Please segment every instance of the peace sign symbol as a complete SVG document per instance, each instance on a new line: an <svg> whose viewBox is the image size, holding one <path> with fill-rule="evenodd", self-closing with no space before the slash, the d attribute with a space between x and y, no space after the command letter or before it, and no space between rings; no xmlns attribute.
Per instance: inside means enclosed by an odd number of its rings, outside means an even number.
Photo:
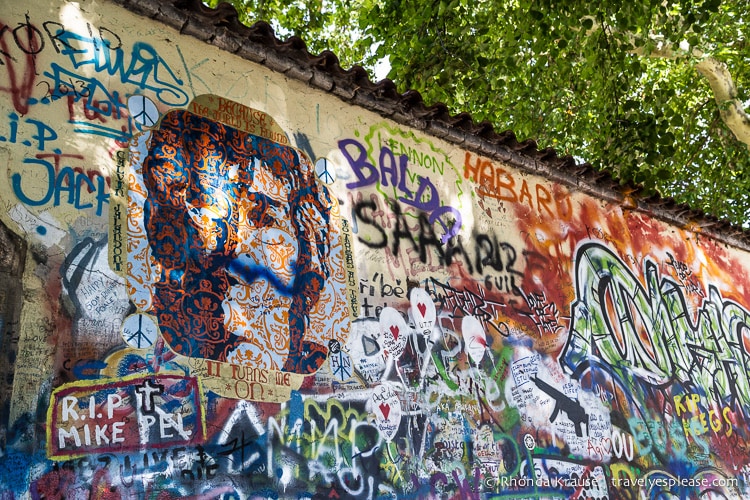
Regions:
<svg viewBox="0 0 750 500"><path fill-rule="evenodd" d="M159 118L159 113L157 108L153 101L147 97L142 95L134 95L128 98L127 106L130 115L137 124L147 127L155 125Z"/></svg>
<svg viewBox="0 0 750 500"><path fill-rule="evenodd" d="M315 164L315 172L317 176L322 182L326 184L332 184L335 180L335 173L329 169L329 163L327 159L323 157L318 159Z"/></svg>
<svg viewBox="0 0 750 500"><path fill-rule="evenodd" d="M137 313L127 317L123 322L122 329L122 334L125 341L133 348L140 349L151 347L154 343L157 337L158 329L154 321L150 316L141 313Z"/></svg>

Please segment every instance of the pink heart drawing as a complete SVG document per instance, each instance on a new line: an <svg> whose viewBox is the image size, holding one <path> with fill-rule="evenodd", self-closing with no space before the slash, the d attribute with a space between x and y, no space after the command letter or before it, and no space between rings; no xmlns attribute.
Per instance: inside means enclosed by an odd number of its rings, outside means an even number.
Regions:
<svg viewBox="0 0 750 500"><path fill-rule="evenodd" d="M418 303L417 306L422 316L424 316L426 309L426 305L423 303Z"/></svg>
<svg viewBox="0 0 750 500"><path fill-rule="evenodd" d="M398 326L394 325L393 324L390 328L390 330L395 340L398 340L399 333L399 329Z"/></svg>
<svg viewBox="0 0 750 500"><path fill-rule="evenodd" d="M380 403L379 407L386 421L387 420L390 412L391 406L384 403Z"/></svg>

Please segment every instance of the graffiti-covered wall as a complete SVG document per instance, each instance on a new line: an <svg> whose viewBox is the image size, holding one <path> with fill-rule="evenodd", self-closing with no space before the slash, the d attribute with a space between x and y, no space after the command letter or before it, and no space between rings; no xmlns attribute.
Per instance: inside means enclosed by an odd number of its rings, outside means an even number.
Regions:
<svg viewBox="0 0 750 500"><path fill-rule="evenodd" d="M3 1L0 23L0 498L414 498L750 498L750 287L748 250L692 225L679 224L646 202L613 191L601 196L557 174L523 151L482 153L481 137L464 135L463 144L423 127L426 117L387 119L388 96L362 107L334 87L339 74L286 55L273 42L254 55L240 47L228 22L201 27L194 19L217 17L197 2L149 4L173 13L169 24L107 1Z"/></svg>

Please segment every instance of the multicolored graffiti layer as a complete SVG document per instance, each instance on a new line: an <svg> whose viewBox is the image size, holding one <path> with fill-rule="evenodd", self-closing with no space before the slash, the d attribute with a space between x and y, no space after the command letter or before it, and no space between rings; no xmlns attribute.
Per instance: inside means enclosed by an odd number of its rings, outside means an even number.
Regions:
<svg viewBox="0 0 750 500"><path fill-rule="evenodd" d="M0 157L5 169L0 184L0 499L103 498L622 499L750 498L750 252L714 241L696 228L679 228L648 214L602 200L394 123L132 13L108 2L29 2L0 12Z"/></svg>

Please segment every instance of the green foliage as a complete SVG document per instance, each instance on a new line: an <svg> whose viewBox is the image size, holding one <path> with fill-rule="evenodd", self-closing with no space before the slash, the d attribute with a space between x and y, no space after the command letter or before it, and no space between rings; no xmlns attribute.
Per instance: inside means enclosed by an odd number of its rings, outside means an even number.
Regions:
<svg viewBox="0 0 750 500"><path fill-rule="evenodd" d="M319 53L326 49L333 50L342 62L344 67L351 65L353 61L362 61L369 48L362 45L358 31L358 14L361 3L357 0L312 0L308 1L294 0L229 0L238 12L240 21L247 25L251 25L257 21L265 21L271 24L279 37L297 36L303 39L311 53ZM209 0L204 2L212 8L228 0Z"/></svg>
<svg viewBox="0 0 750 500"><path fill-rule="evenodd" d="M740 225L750 226L750 153L746 145L738 142L722 121L708 82L694 69L700 54L711 55L727 64L741 98L749 99L747 87L750 80L750 46L747 39L750 4L742 0L590 2L539 0L511 0L495 3L484 0L336 0L286 3L282 0L235 0L249 23L256 19L272 19L278 33L299 35L307 41L312 53L328 48L336 52L345 67L358 62L371 70L380 59L387 57L392 68L388 76L403 90L417 89L428 103L445 102L454 112L469 111L477 121L488 120L499 130L512 129L521 140L528 138L611 172L618 179L643 185L647 192L657 192Z"/></svg>

